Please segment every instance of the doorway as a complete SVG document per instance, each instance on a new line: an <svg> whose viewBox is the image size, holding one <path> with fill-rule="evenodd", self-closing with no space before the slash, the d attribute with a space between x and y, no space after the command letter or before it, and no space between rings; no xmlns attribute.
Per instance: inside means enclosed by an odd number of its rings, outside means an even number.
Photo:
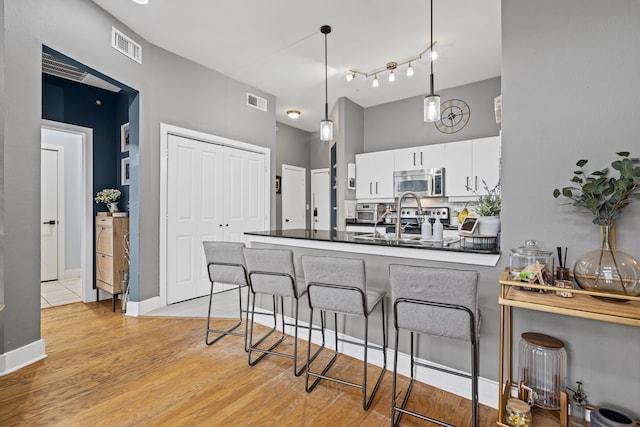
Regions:
<svg viewBox="0 0 640 427"><path fill-rule="evenodd" d="M42 169L42 184L41 193L43 218L41 246L41 279L63 281L75 278L81 278L80 296L83 302L95 301L95 294L92 290L93 278L92 250L93 246L93 203L92 193L93 183L93 129L47 120L43 120L41 131ZM53 179L44 176L53 176L55 172L56 186L44 181ZM55 247L52 242L53 233L57 234ZM56 218L51 217L51 211L55 211Z"/></svg>
<svg viewBox="0 0 640 427"><path fill-rule="evenodd" d="M304 168L282 164L282 181L281 185L282 205L282 229L306 229L306 169Z"/></svg>

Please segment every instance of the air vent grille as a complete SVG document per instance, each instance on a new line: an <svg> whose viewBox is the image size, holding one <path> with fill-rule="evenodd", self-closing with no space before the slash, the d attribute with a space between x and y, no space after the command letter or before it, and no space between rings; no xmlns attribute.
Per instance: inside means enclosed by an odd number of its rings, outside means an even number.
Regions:
<svg viewBox="0 0 640 427"><path fill-rule="evenodd" d="M49 54L42 52L42 72L48 74L78 82L83 82L89 73L72 65L68 64Z"/></svg>
<svg viewBox="0 0 640 427"><path fill-rule="evenodd" d="M258 109L262 111L267 111L267 100L256 95L249 93L247 93L247 105Z"/></svg>
<svg viewBox="0 0 640 427"><path fill-rule="evenodd" d="M142 50L141 46L130 38L120 31L112 27L112 47L137 62L141 64L142 62Z"/></svg>

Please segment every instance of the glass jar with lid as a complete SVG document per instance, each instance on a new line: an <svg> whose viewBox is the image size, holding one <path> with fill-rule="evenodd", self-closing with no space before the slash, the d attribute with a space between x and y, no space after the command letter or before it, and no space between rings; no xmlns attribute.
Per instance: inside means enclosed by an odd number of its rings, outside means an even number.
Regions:
<svg viewBox="0 0 640 427"><path fill-rule="evenodd" d="M509 426L518 427L530 427L532 424L532 417L530 408L528 404L520 399L512 398L507 400L505 408L506 418L506 422Z"/></svg>
<svg viewBox="0 0 640 427"><path fill-rule="evenodd" d="M510 264L511 280L519 281L529 279L531 283L553 285L554 259L553 252L544 250L540 248L535 240L526 240L525 245L510 251Z"/></svg>

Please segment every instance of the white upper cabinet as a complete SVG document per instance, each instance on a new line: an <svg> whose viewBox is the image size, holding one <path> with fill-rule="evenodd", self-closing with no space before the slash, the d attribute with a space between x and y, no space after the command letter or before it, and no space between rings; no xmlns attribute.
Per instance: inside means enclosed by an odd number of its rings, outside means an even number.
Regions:
<svg viewBox="0 0 640 427"><path fill-rule="evenodd" d="M394 151L386 151L367 153L356 155L356 198L360 200L373 199L393 199L393 193Z"/></svg>
<svg viewBox="0 0 640 427"><path fill-rule="evenodd" d="M489 188L493 188L498 183L500 171L500 136L449 143L445 144L445 193L447 197L476 197L474 192L484 194L483 179Z"/></svg>
<svg viewBox="0 0 640 427"><path fill-rule="evenodd" d="M416 147L394 150L394 163L396 172L397 171L435 168L440 168L444 166L445 156L445 144L435 144L432 145Z"/></svg>

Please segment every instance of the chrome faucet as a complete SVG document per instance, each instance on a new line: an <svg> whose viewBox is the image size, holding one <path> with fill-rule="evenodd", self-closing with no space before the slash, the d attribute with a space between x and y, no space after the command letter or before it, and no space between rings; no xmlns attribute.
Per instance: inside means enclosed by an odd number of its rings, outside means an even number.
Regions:
<svg viewBox="0 0 640 427"><path fill-rule="evenodd" d="M412 192L407 191L400 194L396 206L397 219L396 224L395 235L396 239L400 239L402 227L401 229L401 212L402 202L405 197L409 196L413 197L416 201L420 212L422 211L422 208L420 200L416 194Z"/></svg>

